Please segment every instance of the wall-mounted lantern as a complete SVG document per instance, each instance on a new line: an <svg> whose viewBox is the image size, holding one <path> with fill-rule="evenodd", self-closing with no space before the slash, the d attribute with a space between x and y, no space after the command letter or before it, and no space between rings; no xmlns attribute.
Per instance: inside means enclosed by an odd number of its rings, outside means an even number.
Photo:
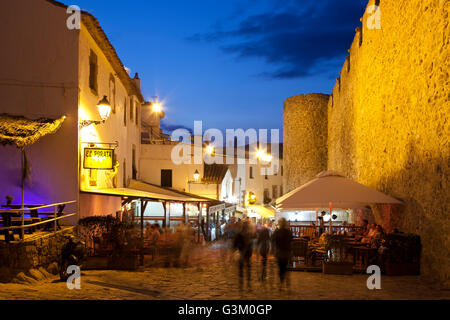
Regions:
<svg viewBox="0 0 450 320"><path fill-rule="evenodd" d="M100 117L102 120L101 121L97 120L81 120L80 122L80 126L81 128L94 124L99 125L97 124L103 123L109 118L111 111L111 106L108 100L106 95L105 95L102 100L99 101L97 105L98 110Z"/></svg>
<svg viewBox="0 0 450 320"><path fill-rule="evenodd" d="M195 170L194 175L194 180L197 181L199 180L200 176L200 174L198 170Z"/></svg>

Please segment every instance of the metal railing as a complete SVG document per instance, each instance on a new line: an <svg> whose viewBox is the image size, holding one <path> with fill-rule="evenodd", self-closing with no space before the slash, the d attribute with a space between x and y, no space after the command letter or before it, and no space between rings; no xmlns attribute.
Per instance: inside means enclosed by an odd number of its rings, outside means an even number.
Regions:
<svg viewBox="0 0 450 320"><path fill-rule="evenodd" d="M319 232L319 228L323 228L323 232L329 232L330 228L329 225L324 225L323 227L307 225L291 225L290 227L292 232L294 236L298 237L303 236L308 236L311 238L315 237ZM335 233L341 232L343 231L347 233L352 232L359 232L365 227L357 226L332 226L332 232Z"/></svg>
<svg viewBox="0 0 450 320"><path fill-rule="evenodd" d="M75 199L74 201L70 201L47 205L35 207L31 207L18 209L0 209L0 214L3 218L3 225L5 222L5 215L15 215L20 214L21 222L20 226L8 226L0 227L0 235L4 231L15 230L20 229L20 239L23 240L24 238L24 229L29 228L35 227L41 225L48 224L49 222L53 222L54 234L58 229L58 221L70 217L74 216L77 214L76 212L63 214L63 212L58 212L58 207L61 206L76 203ZM53 218L38 222L30 224L25 224L25 212L37 212L37 210L48 208L50 208L53 207ZM7 241L7 237L5 233L5 241ZM58 216L59 213L62 216Z"/></svg>

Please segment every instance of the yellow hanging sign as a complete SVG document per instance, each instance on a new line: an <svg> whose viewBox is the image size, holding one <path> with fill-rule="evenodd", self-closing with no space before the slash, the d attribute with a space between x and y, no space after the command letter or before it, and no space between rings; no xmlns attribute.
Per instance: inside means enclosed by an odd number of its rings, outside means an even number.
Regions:
<svg viewBox="0 0 450 320"><path fill-rule="evenodd" d="M93 169L108 170L112 170L113 168L114 149L94 148L84 148L84 169Z"/></svg>

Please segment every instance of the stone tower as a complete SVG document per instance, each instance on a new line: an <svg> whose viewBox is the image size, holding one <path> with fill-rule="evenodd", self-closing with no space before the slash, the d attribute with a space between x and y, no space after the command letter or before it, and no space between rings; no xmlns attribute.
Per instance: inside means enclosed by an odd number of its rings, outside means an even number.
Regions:
<svg viewBox="0 0 450 320"><path fill-rule="evenodd" d="M318 173L327 169L327 106L330 95L314 93L315 94L297 95L286 99L283 106L283 161L284 165L283 188L286 193L307 182L315 177Z"/></svg>

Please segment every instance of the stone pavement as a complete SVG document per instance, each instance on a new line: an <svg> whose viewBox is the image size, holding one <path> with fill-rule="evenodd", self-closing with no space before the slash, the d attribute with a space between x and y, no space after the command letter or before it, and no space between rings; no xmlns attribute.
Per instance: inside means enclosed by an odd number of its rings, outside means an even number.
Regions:
<svg viewBox="0 0 450 320"><path fill-rule="evenodd" d="M236 259L218 247L212 247L193 250L191 266L183 268L148 266L134 272L124 271L82 271L81 290L68 290L65 282L60 282L55 278L38 282L32 285L14 284L0 284L0 299L111 299L115 300L134 299L287 299L413 299L450 299L450 291L419 276L390 277L381 276L381 290L370 290L365 286L368 275L354 274L350 276L328 275L316 272L289 272L291 285L290 290L279 288L275 261L271 259L268 264L268 272L266 281L262 282L257 279L262 265L255 254L252 261L251 290L245 285L243 290L239 289L238 273Z"/></svg>

